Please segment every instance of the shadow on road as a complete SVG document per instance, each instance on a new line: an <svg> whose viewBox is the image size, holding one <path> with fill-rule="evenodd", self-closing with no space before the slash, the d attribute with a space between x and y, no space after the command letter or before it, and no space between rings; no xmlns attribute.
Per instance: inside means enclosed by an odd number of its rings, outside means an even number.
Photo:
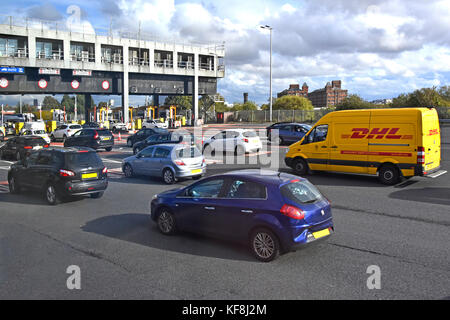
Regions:
<svg viewBox="0 0 450 320"><path fill-rule="evenodd" d="M44 197L42 193L26 190L24 188L20 194L0 193L0 203L11 203L29 205L36 205L49 206ZM62 204L67 203L80 201L87 198L86 196L80 196L78 197L66 198L62 200Z"/></svg>
<svg viewBox="0 0 450 320"><path fill-rule="evenodd" d="M148 214L130 214L113 215L104 217L87 222L81 229L86 232L93 233L158 249L194 255L211 257L225 259L245 261L255 261L245 246L186 233L179 233L173 236L165 236L160 233Z"/></svg>
<svg viewBox="0 0 450 320"><path fill-rule="evenodd" d="M397 191L390 194L389 198L404 200L422 202L435 204L446 205L450 205L450 188L422 188L420 189L412 189Z"/></svg>

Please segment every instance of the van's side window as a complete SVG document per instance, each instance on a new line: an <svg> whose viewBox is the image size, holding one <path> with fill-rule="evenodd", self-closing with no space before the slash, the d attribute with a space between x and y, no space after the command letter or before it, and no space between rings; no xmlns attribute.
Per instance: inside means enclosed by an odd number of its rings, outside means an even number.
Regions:
<svg viewBox="0 0 450 320"><path fill-rule="evenodd" d="M328 125L322 125L315 127L307 137L305 140L305 144L314 143L324 141L326 140L328 131Z"/></svg>

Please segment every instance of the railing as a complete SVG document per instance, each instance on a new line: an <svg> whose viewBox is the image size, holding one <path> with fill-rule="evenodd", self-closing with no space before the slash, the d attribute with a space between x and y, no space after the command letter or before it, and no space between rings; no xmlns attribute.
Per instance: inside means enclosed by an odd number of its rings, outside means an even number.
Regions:
<svg viewBox="0 0 450 320"><path fill-rule="evenodd" d="M95 62L95 55L94 53L84 52L78 52L76 53L72 52L70 56L71 61L91 62Z"/></svg>
<svg viewBox="0 0 450 320"><path fill-rule="evenodd" d="M58 50L59 51L52 51L51 53L47 54L46 52L42 52L40 51L36 52L36 58L38 59L57 60L64 60L64 57L63 52Z"/></svg>
<svg viewBox="0 0 450 320"><path fill-rule="evenodd" d="M202 70L214 71L214 65L213 63L209 64L211 63L199 63L199 67L201 71Z"/></svg>
<svg viewBox="0 0 450 320"><path fill-rule="evenodd" d="M162 60L155 60L154 62L154 66L160 68L173 68L173 60L169 60L166 59Z"/></svg>
<svg viewBox="0 0 450 320"><path fill-rule="evenodd" d="M28 48L22 48L12 49L11 48L4 50L0 50L0 57L8 57L23 58L27 58L28 56Z"/></svg>
<svg viewBox="0 0 450 320"><path fill-rule="evenodd" d="M123 64L123 56L120 54L114 54L112 55L103 56L101 57L101 61L102 63L117 64Z"/></svg>
<svg viewBox="0 0 450 320"><path fill-rule="evenodd" d="M149 64L149 59L140 58L134 57L130 58L129 59L129 65L135 65L148 66Z"/></svg>
<svg viewBox="0 0 450 320"><path fill-rule="evenodd" d="M178 64L178 68L183 69L192 69L190 70L194 69L194 63L190 61L179 61Z"/></svg>

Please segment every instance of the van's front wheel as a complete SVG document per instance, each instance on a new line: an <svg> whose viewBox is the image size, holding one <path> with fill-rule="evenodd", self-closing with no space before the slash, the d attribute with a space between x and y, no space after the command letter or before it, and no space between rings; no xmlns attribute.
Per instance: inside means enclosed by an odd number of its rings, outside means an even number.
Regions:
<svg viewBox="0 0 450 320"><path fill-rule="evenodd" d="M399 182L400 178L400 174L398 168L392 165L384 165L380 168L379 173L379 180L384 184L389 185L393 185Z"/></svg>
<svg viewBox="0 0 450 320"><path fill-rule="evenodd" d="M308 166L305 160L300 158L293 161L292 167L297 175L306 175L308 172Z"/></svg>

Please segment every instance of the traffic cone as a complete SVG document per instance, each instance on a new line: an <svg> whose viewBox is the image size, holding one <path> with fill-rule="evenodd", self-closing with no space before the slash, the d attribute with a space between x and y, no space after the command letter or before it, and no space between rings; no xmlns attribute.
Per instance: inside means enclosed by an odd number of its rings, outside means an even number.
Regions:
<svg viewBox="0 0 450 320"><path fill-rule="evenodd" d="M118 141L121 141L121 133L119 131Z"/></svg>

